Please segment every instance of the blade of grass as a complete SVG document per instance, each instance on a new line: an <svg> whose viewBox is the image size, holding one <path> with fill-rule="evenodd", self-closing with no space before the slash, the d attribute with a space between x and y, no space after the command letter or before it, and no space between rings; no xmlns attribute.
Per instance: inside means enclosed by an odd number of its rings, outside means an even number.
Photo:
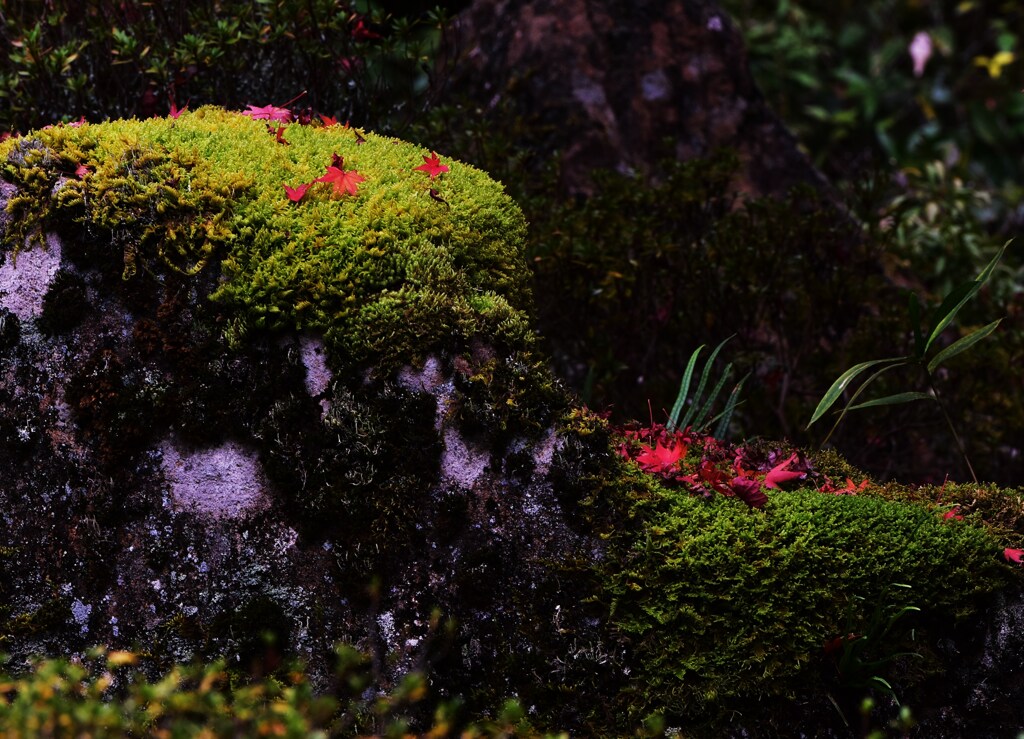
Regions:
<svg viewBox="0 0 1024 739"><path fill-rule="evenodd" d="M679 391L671 412L666 429L670 434L676 430L679 417L688 394L693 372L699 355L706 345L702 344L691 354L681 382Z"/></svg>
<svg viewBox="0 0 1024 739"><path fill-rule="evenodd" d="M679 426L685 429L691 422L694 415L698 410L706 383L711 371L713 363L718 354L723 347L732 337L732 335L724 340L715 348L704 367L698 385L696 393L694 395L692 402Z"/></svg>

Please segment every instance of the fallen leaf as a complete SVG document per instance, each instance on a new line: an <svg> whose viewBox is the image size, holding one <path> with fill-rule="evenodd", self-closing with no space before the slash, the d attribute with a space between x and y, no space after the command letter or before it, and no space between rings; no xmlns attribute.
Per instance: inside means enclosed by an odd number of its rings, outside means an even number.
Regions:
<svg viewBox="0 0 1024 739"><path fill-rule="evenodd" d="M315 180L317 182L321 182L328 183L332 185L336 194L342 194L347 193L351 195L356 195L357 191L358 183L365 181L365 178L355 170L346 171L338 167L333 166L329 166L325 175Z"/></svg>
<svg viewBox="0 0 1024 739"><path fill-rule="evenodd" d="M278 143L286 145L291 145L283 137L284 132L287 126L279 125L276 130L276 139Z"/></svg>
<svg viewBox="0 0 1024 739"><path fill-rule="evenodd" d="M292 188L285 184L283 186L289 199L294 202L297 202L301 200L305 194L311 183L304 183Z"/></svg>
<svg viewBox="0 0 1024 739"><path fill-rule="evenodd" d="M321 114L319 117L322 122L324 127L329 127L334 126L339 124L336 118L331 116L326 116Z"/></svg>
<svg viewBox="0 0 1024 739"><path fill-rule="evenodd" d="M424 164L414 168L415 171L422 171L429 175L431 180L441 174L449 171L449 167L440 163L440 160L436 153L432 152L431 156L423 156Z"/></svg>
<svg viewBox="0 0 1024 739"><path fill-rule="evenodd" d="M257 107L252 105L247 105L248 110L242 112L242 114L256 120L280 121L287 123L291 122L292 116L290 110L269 105L261 107Z"/></svg>
<svg viewBox="0 0 1024 739"><path fill-rule="evenodd" d="M685 455L687 450L686 445L677 443L671 447L667 447L658 439L654 448L645 445L644 451L639 454L635 460L645 472L664 472L673 469Z"/></svg>
<svg viewBox="0 0 1024 739"><path fill-rule="evenodd" d="M1024 557L1024 549L1004 548L1004 555L1007 560L1018 563L1022 563L1022 557Z"/></svg>
<svg viewBox="0 0 1024 739"><path fill-rule="evenodd" d="M794 479L804 477L805 473L803 472L785 470L784 468L796 460L798 456L795 452L783 462L772 468L765 476L764 481L766 487L775 489L779 488L779 484Z"/></svg>
<svg viewBox="0 0 1024 739"><path fill-rule="evenodd" d="M731 481L730 487L734 494L753 508L760 508L764 506L768 499L761 487L760 483L755 479L747 477L736 477Z"/></svg>

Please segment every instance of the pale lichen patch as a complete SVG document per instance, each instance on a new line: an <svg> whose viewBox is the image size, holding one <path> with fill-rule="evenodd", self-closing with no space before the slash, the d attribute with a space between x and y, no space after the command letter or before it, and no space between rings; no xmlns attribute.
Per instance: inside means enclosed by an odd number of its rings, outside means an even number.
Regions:
<svg viewBox="0 0 1024 739"><path fill-rule="evenodd" d="M256 454L231 440L213 449L189 451L180 449L169 439L161 445L162 458L161 467L169 487L170 501L173 507L202 513L215 518L236 518L268 507L270 503L269 486Z"/></svg>
<svg viewBox="0 0 1024 739"><path fill-rule="evenodd" d="M475 448L463 438L461 434L454 428L447 428L444 434L444 449L441 460L441 469L442 477L467 489L471 488L490 463L490 454L485 451Z"/></svg>
<svg viewBox="0 0 1024 739"><path fill-rule="evenodd" d="M41 315L44 298L55 275L60 267L62 251L60 239L53 234L47 233L45 248L24 249L19 251L16 258L9 253L0 270L0 305L8 309L23 321L36 318Z"/></svg>

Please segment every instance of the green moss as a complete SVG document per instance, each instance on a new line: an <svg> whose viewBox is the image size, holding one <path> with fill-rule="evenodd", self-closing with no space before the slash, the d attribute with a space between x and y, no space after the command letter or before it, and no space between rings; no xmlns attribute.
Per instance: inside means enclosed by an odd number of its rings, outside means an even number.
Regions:
<svg viewBox="0 0 1024 739"><path fill-rule="evenodd" d="M716 721L742 701L782 699L817 687L827 663L824 642L852 631L862 632L874 609L912 605L922 608L916 627L945 626L943 619L961 620L975 612L984 596L1005 585L1013 574L1001 562L1001 544L985 530L960 521L947 522L927 507L858 495L831 495L808 491L773 491L764 510L752 510L737 499L718 497L707 500L647 483L631 494L633 527L610 537L614 567L605 573L611 619L633 651L640 672L622 698L635 717L655 710L688 722ZM894 643L874 647L899 651Z"/></svg>
<svg viewBox="0 0 1024 739"><path fill-rule="evenodd" d="M525 224L519 210L492 179L470 166L445 160L451 170L434 180L414 169L428 151L403 142L339 127L288 125L282 146L262 122L214 108L203 108L175 119L132 120L43 130L0 145L3 177L20 188L7 206L14 223L13 243L34 246L44 229L84 230L90 262L119 272L130 282L139 272L197 274L215 265L222 277L212 296L231 316L229 333L236 341L253 329L313 329L324 333L338 361L399 363L478 334L516 345L532 341L523 312L531 305L522 253ZM300 203L290 202L282 186L310 182L324 173L334 154L344 158L344 167L365 177L356 195L333 196L328 184L314 184ZM82 176L74 174L81 164L89 170Z"/></svg>

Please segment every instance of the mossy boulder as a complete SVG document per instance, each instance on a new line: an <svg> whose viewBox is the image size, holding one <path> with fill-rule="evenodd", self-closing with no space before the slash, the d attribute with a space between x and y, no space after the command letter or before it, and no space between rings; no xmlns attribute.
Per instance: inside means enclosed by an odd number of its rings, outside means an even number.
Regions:
<svg viewBox="0 0 1024 739"><path fill-rule="evenodd" d="M430 150L345 127L273 123L205 107L170 119L55 127L0 143L0 505L6 526L0 548L0 646L21 668L32 654L79 654L95 643L147 653L153 671L190 659L224 657L234 675L282 675L292 656L307 662L314 688L326 689L336 642L359 647L379 690L395 687L409 671L425 671L435 696L461 696L471 711L486 712L517 695L537 725L595 734L631 733L657 715L697 732L772 723L803 701L809 727L838 725L832 704L870 688L871 669L905 668L906 659L820 681L836 664L825 646L911 604L922 611L905 622L932 640L979 640L1020 609L1018 572L1001 560L1004 546L1020 546L1020 495L998 491L1006 500L961 521L947 521L923 493L887 489L856 495L826 495L809 483L772 493L762 510L734 498L693 496L685 487L668 487L620 458L609 423L574 405L535 348L522 214L485 173L442 157L447 172L422 166ZM924 687L954 659L933 641L920 648L927 665L896 674L901 691ZM980 648L963 674L1000 677L1005 670ZM330 168L362 175L353 191L320 180ZM886 657L902 647L903 630L871 643ZM1004 598L999 617L981 617L994 598ZM410 709L410 721L429 721L430 711ZM310 185L299 198L284 188Z"/></svg>

